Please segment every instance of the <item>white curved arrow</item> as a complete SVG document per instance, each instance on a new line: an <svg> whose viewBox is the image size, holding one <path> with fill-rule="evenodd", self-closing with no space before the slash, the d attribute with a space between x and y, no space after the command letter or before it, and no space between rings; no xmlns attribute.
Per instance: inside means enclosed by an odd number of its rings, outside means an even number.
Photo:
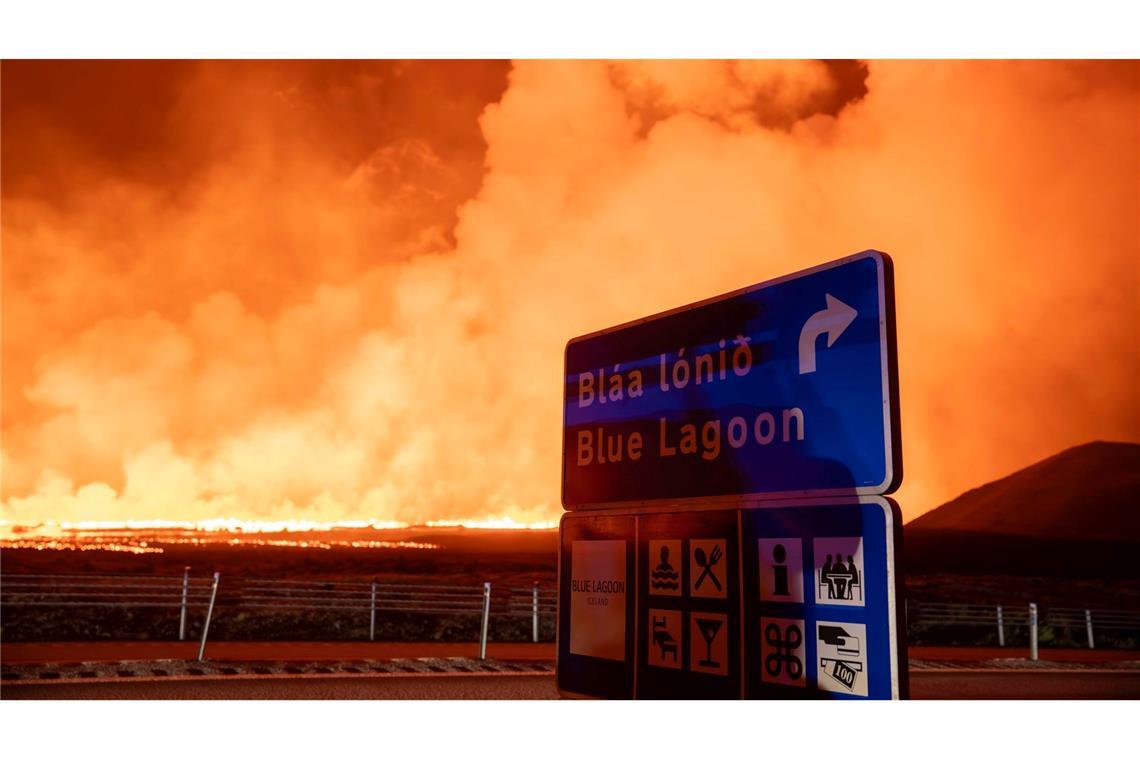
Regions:
<svg viewBox="0 0 1140 760"><path fill-rule="evenodd" d="M799 341L799 375L813 373L816 369L816 339L823 333L827 333L827 347L831 347L857 316L857 311L843 302L829 294L825 294L826 308L815 313L806 321L801 331Z"/></svg>

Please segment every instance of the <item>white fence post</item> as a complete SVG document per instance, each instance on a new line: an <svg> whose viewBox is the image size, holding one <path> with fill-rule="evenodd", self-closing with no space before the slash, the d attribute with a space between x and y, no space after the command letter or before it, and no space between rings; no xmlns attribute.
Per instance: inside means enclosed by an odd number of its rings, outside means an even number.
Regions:
<svg viewBox="0 0 1140 760"><path fill-rule="evenodd" d="M211 594L202 634L198 656L198 661L203 661L205 652L209 628L215 603L216 595L220 578L220 572L214 572Z"/></svg>
<svg viewBox="0 0 1140 760"><path fill-rule="evenodd" d="M374 578L371 585L370 618L370 628L369 641L375 641L376 614L377 583Z"/></svg>
<svg viewBox="0 0 1140 760"><path fill-rule="evenodd" d="M1088 646L1089 649L1094 649L1094 637L1091 610L1087 609L1085 611L1085 617Z"/></svg>
<svg viewBox="0 0 1140 760"><path fill-rule="evenodd" d="M491 582L484 582L484 591L480 643L480 650L479 657L481 660L486 659L486 653L488 634L491 591Z"/></svg>
<svg viewBox="0 0 1140 760"><path fill-rule="evenodd" d="M1038 609L1036 603L1029 603L1030 649L1030 658L1033 662L1038 660Z"/></svg>
<svg viewBox="0 0 1140 760"><path fill-rule="evenodd" d="M532 621L533 633L532 638L534 643L539 642L539 585L538 581L534 581L532 596Z"/></svg>
<svg viewBox="0 0 1140 760"><path fill-rule="evenodd" d="M190 566L185 566L184 571L182 588L181 605L179 632L179 641L185 640L186 625L187 619L188 593Z"/></svg>
<svg viewBox="0 0 1140 760"><path fill-rule="evenodd" d="M997 619L998 635L999 646L1004 647L1005 645L1004 628L1003 613L1003 609L1001 605L996 606Z"/></svg>

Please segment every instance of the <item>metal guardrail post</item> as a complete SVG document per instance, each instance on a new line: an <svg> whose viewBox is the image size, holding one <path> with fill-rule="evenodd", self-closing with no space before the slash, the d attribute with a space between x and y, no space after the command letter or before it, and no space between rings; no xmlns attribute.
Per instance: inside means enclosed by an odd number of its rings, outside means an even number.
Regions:
<svg viewBox="0 0 1140 760"><path fill-rule="evenodd" d="M189 575L190 566L185 566L184 570L181 601L181 607L179 631L179 641L184 641L185 637L187 616Z"/></svg>
<svg viewBox="0 0 1140 760"><path fill-rule="evenodd" d="M533 631L532 638L534 643L539 642L539 585L537 580L533 583L532 602L532 625Z"/></svg>
<svg viewBox="0 0 1140 760"><path fill-rule="evenodd" d="M1030 649L1030 661L1038 661L1038 609L1036 603L1029 603Z"/></svg>
<svg viewBox="0 0 1140 760"><path fill-rule="evenodd" d="M203 628L198 656L198 661L204 661L205 651L209 628L215 603L220 577L220 572L214 572L213 581L210 599Z"/></svg>
<svg viewBox="0 0 1140 760"><path fill-rule="evenodd" d="M1004 648L1005 644L1003 610L1002 605L996 607L998 633L999 646Z"/></svg>
<svg viewBox="0 0 1140 760"><path fill-rule="evenodd" d="M1095 648L1094 643L1093 623L1092 622L1091 610L1087 609L1085 611L1085 617L1088 646L1090 650Z"/></svg>
<svg viewBox="0 0 1140 760"><path fill-rule="evenodd" d="M373 579L371 586L370 617L370 626L369 641L375 641L376 617L377 581Z"/></svg>
<svg viewBox="0 0 1140 760"><path fill-rule="evenodd" d="M479 659L483 660L486 659L486 652L488 635L491 591L491 582L484 582L484 589L480 642Z"/></svg>

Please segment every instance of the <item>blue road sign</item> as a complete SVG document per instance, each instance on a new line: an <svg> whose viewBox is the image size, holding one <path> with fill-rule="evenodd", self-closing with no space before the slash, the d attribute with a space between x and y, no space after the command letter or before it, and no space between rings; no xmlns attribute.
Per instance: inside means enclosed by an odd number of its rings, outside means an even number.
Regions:
<svg viewBox="0 0 1140 760"><path fill-rule="evenodd" d="M557 676L559 690L565 695L616 698L732 698L883 699L907 696L907 665L902 612L902 578L895 561L901 520L897 506L883 497L761 501L740 508L652 509L564 514L560 527L558 651Z"/></svg>
<svg viewBox="0 0 1140 760"><path fill-rule="evenodd" d="M773 497L890 493L898 486L902 475L898 420L892 265L887 254L867 251L821 266L652 317L571 340L565 353L562 504L568 509L631 506L662 500L723 501L746 495Z"/></svg>

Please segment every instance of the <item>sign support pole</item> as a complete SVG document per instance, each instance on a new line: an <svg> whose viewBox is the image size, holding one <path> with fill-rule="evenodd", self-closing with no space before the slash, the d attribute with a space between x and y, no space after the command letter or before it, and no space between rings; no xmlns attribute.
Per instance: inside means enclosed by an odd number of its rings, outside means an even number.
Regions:
<svg viewBox="0 0 1140 760"><path fill-rule="evenodd" d="M1029 603L1029 610L1030 642L1030 661L1038 661L1038 609L1036 603Z"/></svg>
<svg viewBox="0 0 1140 760"><path fill-rule="evenodd" d="M488 635L490 606L491 590L491 582L484 582L484 589L480 641L479 660L486 660L486 654Z"/></svg>
<svg viewBox="0 0 1140 760"><path fill-rule="evenodd" d="M539 586L538 581L534 581L532 593L532 639L535 644L539 641Z"/></svg>
<svg viewBox="0 0 1140 760"><path fill-rule="evenodd" d="M215 603L220 577L220 572L214 572L211 594L203 629L197 661L203 661L207 642L209 628Z"/></svg>
<svg viewBox="0 0 1140 760"><path fill-rule="evenodd" d="M182 589L181 606L179 632L179 641L185 641L188 599L189 573L189 566L185 566L184 571Z"/></svg>
<svg viewBox="0 0 1140 760"><path fill-rule="evenodd" d="M377 583L374 578L371 585L370 612L370 628L369 641L375 641L376 615Z"/></svg>

